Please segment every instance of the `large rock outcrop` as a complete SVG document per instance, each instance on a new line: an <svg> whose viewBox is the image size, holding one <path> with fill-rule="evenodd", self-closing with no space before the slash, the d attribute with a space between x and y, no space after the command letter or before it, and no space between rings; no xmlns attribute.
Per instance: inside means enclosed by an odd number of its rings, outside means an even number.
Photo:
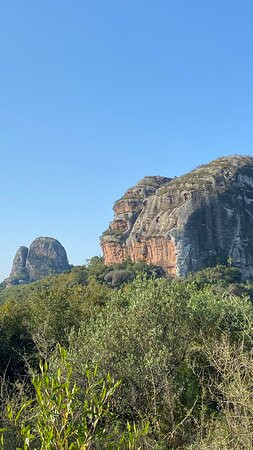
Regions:
<svg viewBox="0 0 253 450"><path fill-rule="evenodd" d="M115 203L114 208L115 216L113 221L101 237L101 244L106 264L121 262L128 258L134 261L142 261L162 266L169 276L183 276L206 267L218 264L226 264L228 259L233 266L238 267L245 278L253 276L253 157L232 156L220 158L206 165L201 166L189 173L180 177L172 179L161 177L146 177L134 187L128 190L122 198Z"/></svg>
<svg viewBox="0 0 253 450"><path fill-rule="evenodd" d="M29 281L29 275L27 270L26 263L28 252L28 248L24 246L21 246L17 251L13 261L13 264L9 279L12 280L18 280Z"/></svg>
<svg viewBox="0 0 253 450"><path fill-rule="evenodd" d="M33 241L29 248L23 246L19 248L15 256L10 276L6 281L7 285L27 283L36 281L46 276L60 273L70 268L66 252L64 248L59 241L53 238L45 237L39 237Z"/></svg>

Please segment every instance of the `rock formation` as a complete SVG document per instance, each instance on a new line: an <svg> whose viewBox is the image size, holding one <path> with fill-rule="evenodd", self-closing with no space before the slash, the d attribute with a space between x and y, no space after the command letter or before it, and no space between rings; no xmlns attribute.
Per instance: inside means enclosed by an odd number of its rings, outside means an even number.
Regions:
<svg viewBox="0 0 253 450"><path fill-rule="evenodd" d="M46 276L60 273L70 268L65 250L58 240L47 237L39 237L33 241L29 248L25 247L20 247L17 252L14 259L10 277L6 280L6 284L9 285L27 283L39 280L41 278Z"/></svg>
<svg viewBox="0 0 253 450"><path fill-rule="evenodd" d="M29 281L29 277L26 265L26 263L28 252L28 248L24 246L21 246L17 251L13 261L13 264L9 279L12 280L18 280Z"/></svg>
<svg viewBox="0 0 253 450"><path fill-rule="evenodd" d="M172 179L161 177L146 177L126 192L122 198L114 204L115 218L101 237L101 244L106 265L121 262L128 258L134 261L142 261L162 266L167 274L171 276L183 276L206 267L218 264L226 264L228 260L234 266L239 268L244 278L253 277L253 241L252 237L253 223L253 157L233 156L220 158L206 165L201 166L189 173L180 177Z"/></svg>
<svg viewBox="0 0 253 450"><path fill-rule="evenodd" d="M122 285L124 283L132 281L136 275L132 272L127 270L113 270L109 272L104 276L104 282L110 286L113 287L118 287Z"/></svg>

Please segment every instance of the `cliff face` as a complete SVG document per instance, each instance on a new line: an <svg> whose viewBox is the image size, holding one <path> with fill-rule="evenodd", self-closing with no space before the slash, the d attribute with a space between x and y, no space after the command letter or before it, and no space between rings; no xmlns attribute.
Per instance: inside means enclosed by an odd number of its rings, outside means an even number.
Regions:
<svg viewBox="0 0 253 450"><path fill-rule="evenodd" d="M26 283L36 281L45 276L60 273L69 269L69 265L66 252L63 246L55 239L47 237L39 237L33 241L29 248L25 247L20 247L15 256L10 276L5 282L10 285Z"/></svg>
<svg viewBox="0 0 253 450"><path fill-rule="evenodd" d="M120 262L129 257L134 261L143 261L162 266L168 275L176 275L185 276L187 273L220 263L225 264L229 258L233 266L238 267L245 278L253 275L253 241L252 237L253 223L253 157L232 156L217 159L209 164L202 166L187 174L177 178L171 179L159 177L148 177L126 192L122 199L116 202L114 206L115 218L101 238L101 244L106 264ZM147 179L153 189L142 189L139 196L139 186L144 185Z"/></svg>
<svg viewBox="0 0 253 450"><path fill-rule="evenodd" d="M19 280L28 281L29 279L28 271L27 270L26 263L28 252L28 248L24 246L21 246L17 251L13 261L13 264L12 269L10 275L10 279L15 279Z"/></svg>

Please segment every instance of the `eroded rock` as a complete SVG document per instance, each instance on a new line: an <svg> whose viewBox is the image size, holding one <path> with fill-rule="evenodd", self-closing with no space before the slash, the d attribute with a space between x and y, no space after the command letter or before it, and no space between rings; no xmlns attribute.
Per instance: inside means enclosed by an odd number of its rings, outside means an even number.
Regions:
<svg viewBox="0 0 253 450"><path fill-rule="evenodd" d="M20 247L15 256L10 276L6 281L6 285L12 285L26 283L36 281L46 276L60 273L70 268L66 252L64 248L59 241L53 238L45 237L39 237L33 241L29 248L25 247Z"/></svg>
<svg viewBox="0 0 253 450"><path fill-rule="evenodd" d="M21 246L17 251L13 261L13 264L9 279L13 280L17 280L16 281L18 285L18 282L25 281L29 280L29 277L26 265L26 263L28 252L28 248L24 246Z"/></svg>
<svg viewBox="0 0 253 450"><path fill-rule="evenodd" d="M114 206L115 218L101 238L101 244L106 264L119 263L130 257L132 261L142 261L162 266L167 274L184 276L200 269L218 264L226 264L229 259L234 267L238 267L245 278L253 276L253 242L252 238L253 220L253 157L233 156L218 159L187 174L177 178L172 179L161 177L147 177L149 182L149 189L139 189L146 177L128 191Z"/></svg>
<svg viewBox="0 0 253 450"><path fill-rule="evenodd" d="M113 287L118 287L122 285L124 283L129 282L133 280L135 276L134 272L132 272L128 270L112 270L105 275L104 278L105 283Z"/></svg>

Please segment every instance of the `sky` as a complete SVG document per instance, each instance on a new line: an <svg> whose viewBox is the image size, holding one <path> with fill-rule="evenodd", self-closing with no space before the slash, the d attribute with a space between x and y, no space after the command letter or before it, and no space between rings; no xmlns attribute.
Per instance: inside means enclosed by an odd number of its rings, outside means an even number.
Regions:
<svg viewBox="0 0 253 450"><path fill-rule="evenodd" d="M112 205L126 190L145 175L177 176L220 156L235 154L253 155L253 1L215 0L42 0L0 0L0 194L1 216L0 249L0 280L8 276L16 250L21 245L28 245L38 236L56 237L66 249L71 264L83 264L91 257L100 253L99 237L113 218Z"/></svg>

